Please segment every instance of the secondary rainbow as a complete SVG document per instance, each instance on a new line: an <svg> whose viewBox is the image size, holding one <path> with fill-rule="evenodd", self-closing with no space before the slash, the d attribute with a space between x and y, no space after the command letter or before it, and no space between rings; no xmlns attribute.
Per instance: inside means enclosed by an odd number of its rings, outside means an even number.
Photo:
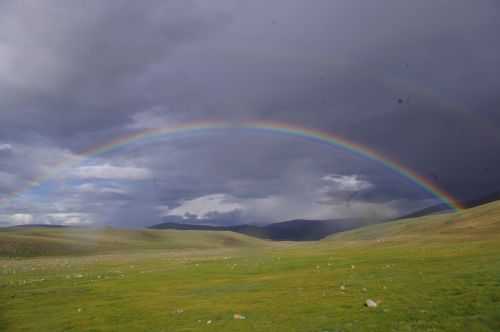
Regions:
<svg viewBox="0 0 500 332"><path fill-rule="evenodd" d="M246 130L259 131L304 138L346 150L356 155L361 156L379 163L408 179L446 204L454 210L464 209L458 200L426 178L396 161L387 157L368 147L349 140L339 135L317 130L280 122L260 121L233 123L222 121L211 121L207 122L194 122L186 124L167 127L144 129L112 140L107 143L93 146L83 151L75 157L64 160L56 166L47 174L30 182L27 188L12 194L14 196L53 178L56 178L66 170L70 169L93 157L101 155L124 147L133 144L145 143L165 137L173 137L207 132L229 130Z"/></svg>

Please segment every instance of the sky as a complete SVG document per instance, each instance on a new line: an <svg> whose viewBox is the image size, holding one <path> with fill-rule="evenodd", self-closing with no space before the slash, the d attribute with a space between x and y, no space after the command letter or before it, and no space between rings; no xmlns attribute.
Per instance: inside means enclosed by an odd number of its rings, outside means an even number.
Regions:
<svg viewBox="0 0 500 332"><path fill-rule="evenodd" d="M476 199L500 189L500 42L500 3L495 0L374 0L244 0L58 1L4 1L0 1L0 226L37 223L75 225L110 225L120 227L142 227L166 221L223 225L246 223L263 224L293 219L346 219L351 218L386 219L441 202L439 198L381 163L341 148L290 135L254 130L205 130L138 140L98 154L84 155L85 151L149 129L170 128L199 123L273 122L338 135L402 164L459 200Z"/></svg>

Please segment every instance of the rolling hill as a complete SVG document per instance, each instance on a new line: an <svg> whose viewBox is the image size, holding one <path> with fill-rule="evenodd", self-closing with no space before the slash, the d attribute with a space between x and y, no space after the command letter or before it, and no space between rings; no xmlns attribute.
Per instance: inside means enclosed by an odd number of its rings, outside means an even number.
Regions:
<svg viewBox="0 0 500 332"><path fill-rule="evenodd" d="M2 229L0 231L0 256L23 257L40 256L75 255L85 255L116 252L131 252L139 250L176 250L199 249L235 248L248 248L267 245L264 241L231 232L184 232L173 230L164 231L146 230L99 229L64 227L18 227Z"/></svg>
<svg viewBox="0 0 500 332"><path fill-rule="evenodd" d="M424 217L412 218L405 219L368 226L354 230L333 235L324 240L327 241L344 241L389 240L393 241L398 240L411 241L412 243L421 242L455 241L476 240L483 240L492 239L500 237L500 200L458 212L429 215Z"/></svg>

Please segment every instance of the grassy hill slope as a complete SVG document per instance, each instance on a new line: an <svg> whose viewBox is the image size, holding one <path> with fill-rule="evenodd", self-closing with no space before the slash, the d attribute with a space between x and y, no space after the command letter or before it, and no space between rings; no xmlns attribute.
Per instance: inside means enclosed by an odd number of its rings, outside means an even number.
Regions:
<svg viewBox="0 0 500 332"><path fill-rule="evenodd" d="M361 228L354 230L333 235L325 239L325 241L339 241L382 240L397 241L428 242L478 240L482 241L490 239L497 239L500 235L500 201L498 201L455 213L449 213L383 223Z"/></svg>
<svg viewBox="0 0 500 332"><path fill-rule="evenodd" d="M189 249L214 249L228 247L247 247L264 246L266 242L239 234L228 232L187 232L171 230L160 231L152 230L89 229L80 228L11 228L0 230L0 256L21 257L69 255L84 255L114 252L129 252L150 249L170 249L174 250Z"/></svg>

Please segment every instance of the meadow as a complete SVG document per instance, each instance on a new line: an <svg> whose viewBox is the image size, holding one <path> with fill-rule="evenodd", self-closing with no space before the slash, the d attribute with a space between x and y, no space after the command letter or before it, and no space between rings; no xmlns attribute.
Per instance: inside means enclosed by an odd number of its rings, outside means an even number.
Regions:
<svg viewBox="0 0 500 332"><path fill-rule="evenodd" d="M228 232L94 229L5 229L0 231L0 331L320 331L500 331L500 201L460 212L379 224L337 234L317 242L298 243L266 241ZM378 304L375 309L364 305L369 298Z"/></svg>

